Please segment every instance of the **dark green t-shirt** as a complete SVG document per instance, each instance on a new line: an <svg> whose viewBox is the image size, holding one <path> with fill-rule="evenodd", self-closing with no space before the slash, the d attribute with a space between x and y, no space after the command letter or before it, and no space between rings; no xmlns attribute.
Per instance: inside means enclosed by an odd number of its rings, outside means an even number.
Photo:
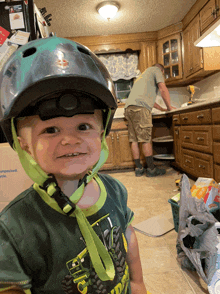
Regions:
<svg viewBox="0 0 220 294"><path fill-rule="evenodd" d="M115 267L115 276L114 281L102 282L94 271L84 240L80 231L75 217L62 214L58 207L55 207L54 200L50 200L44 192L38 193L39 189L31 187L13 200L0 214L0 287L6 288L11 285L19 285L24 289L30 289L33 294L43 293L47 294L78 293L88 294L97 293L124 293L131 294L130 287L128 268L127 264L125 260L127 247L125 237L125 232L133 217L133 213L127 206L127 192L124 186L118 181L107 175L99 175L99 179L105 187L106 193L102 193L98 202L95 206L85 210L83 210L94 230L100 238L110 253Z"/></svg>

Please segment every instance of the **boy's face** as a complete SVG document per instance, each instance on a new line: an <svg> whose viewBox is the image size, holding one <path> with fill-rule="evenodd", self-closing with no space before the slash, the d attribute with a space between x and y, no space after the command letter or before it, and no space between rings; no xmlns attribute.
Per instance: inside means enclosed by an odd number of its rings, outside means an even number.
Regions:
<svg viewBox="0 0 220 294"><path fill-rule="evenodd" d="M101 137L103 132L102 125L102 115L100 110L96 110L94 114L80 114L69 118L63 117L54 118L49 120L43 121L38 116L34 116L27 118L23 121L18 121L18 137L21 147L30 154L45 172L54 174L58 182L68 180L80 179L85 175L87 171L91 169L98 160L100 155L101 147Z"/></svg>

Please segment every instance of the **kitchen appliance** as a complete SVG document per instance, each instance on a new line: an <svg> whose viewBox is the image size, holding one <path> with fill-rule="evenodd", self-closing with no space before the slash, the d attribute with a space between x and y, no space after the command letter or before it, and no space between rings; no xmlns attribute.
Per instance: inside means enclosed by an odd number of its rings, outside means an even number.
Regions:
<svg viewBox="0 0 220 294"><path fill-rule="evenodd" d="M190 94L189 102L186 104L189 105L195 102L194 100L193 102L193 96L195 93L195 89L199 89L197 90L201 89L197 87L192 85L188 85L190 86L187 86L187 90Z"/></svg>

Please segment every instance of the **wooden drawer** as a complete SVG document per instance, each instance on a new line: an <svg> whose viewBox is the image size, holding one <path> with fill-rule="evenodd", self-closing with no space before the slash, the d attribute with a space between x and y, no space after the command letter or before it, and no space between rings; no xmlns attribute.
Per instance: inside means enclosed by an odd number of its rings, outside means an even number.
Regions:
<svg viewBox="0 0 220 294"><path fill-rule="evenodd" d="M213 140L216 141L220 141L220 125L213 125ZM220 117L220 112L219 115Z"/></svg>
<svg viewBox="0 0 220 294"><path fill-rule="evenodd" d="M173 126L178 125L180 125L180 115L178 114L175 115L174 114L172 118Z"/></svg>
<svg viewBox="0 0 220 294"><path fill-rule="evenodd" d="M220 181L220 165L216 165L215 163L214 168L214 179L218 184Z"/></svg>
<svg viewBox="0 0 220 294"><path fill-rule="evenodd" d="M220 123L220 107L212 109L212 122L215 123Z"/></svg>
<svg viewBox="0 0 220 294"><path fill-rule="evenodd" d="M214 161L215 163L219 163L220 165L220 143L216 142L214 142L213 145L213 155Z"/></svg>
<svg viewBox="0 0 220 294"><path fill-rule="evenodd" d="M191 149L207 153L212 153L212 126L182 126L181 129L181 137L182 147L189 149Z"/></svg>
<svg viewBox="0 0 220 294"><path fill-rule="evenodd" d="M180 123L184 125L193 124L211 124L211 110L209 109L205 109L207 110L201 110L193 112L183 113L185 114L180 114Z"/></svg>
<svg viewBox="0 0 220 294"><path fill-rule="evenodd" d="M185 171L197 177L213 177L213 157L212 155L204 154L186 149L182 148L182 157L183 155L182 167Z"/></svg>

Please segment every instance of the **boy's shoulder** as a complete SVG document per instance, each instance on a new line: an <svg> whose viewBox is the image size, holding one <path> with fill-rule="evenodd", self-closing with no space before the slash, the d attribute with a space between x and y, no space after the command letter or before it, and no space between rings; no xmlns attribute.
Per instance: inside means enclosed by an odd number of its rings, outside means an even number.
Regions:
<svg viewBox="0 0 220 294"><path fill-rule="evenodd" d="M31 186L31 187L22 192L9 203L0 213L0 220L3 218L1 217L7 214L15 214L17 210L20 213L25 212L25 207L28 207L26 206L29 202L30 204L33 202L33 198L36 196L36 192L33 188L33 186Z"/></svg>
<svg viewBox="0 0 220 294"><path fill-rule="evenodd" d="M127 190L123 183L122 183L117 179L116 179L111 176L107 174L99 174L99 176L101 179L106 188L108 193L115 192L113 193L118 195L117 196L121 195L127 196Z"/></svg>

